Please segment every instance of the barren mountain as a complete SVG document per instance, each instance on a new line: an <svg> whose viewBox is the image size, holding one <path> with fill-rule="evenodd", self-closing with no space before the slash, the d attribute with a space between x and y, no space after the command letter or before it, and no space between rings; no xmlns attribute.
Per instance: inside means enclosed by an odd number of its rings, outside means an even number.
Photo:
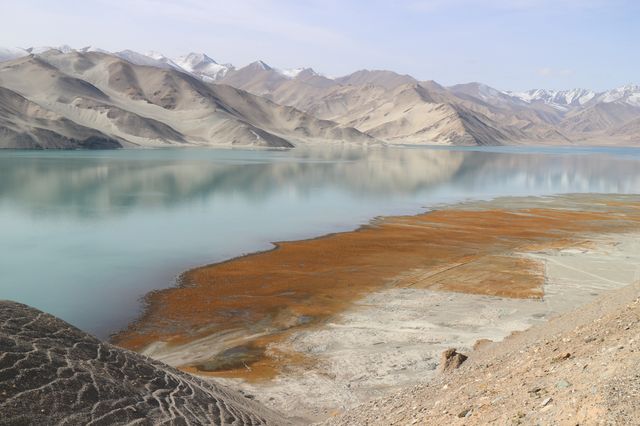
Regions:
<svg viewBox="0 0 640 426"><path fill-rule="evenodd" d="M560 125L565 131L574 134L585 134L597 132L613 131L624 124L640 117L640 108L621 102L610 102L608 103L596 103L590 106L576 110L566 114Z"/></svg>
<svg viewBox="0 0 640 426"><path fill-rule="evenodd" d="M193 53L173 59L156 52L142 54L129 50L110 54L93 46L80 49L61 46L0 50L0 85L73 122L120 141L124 146L179 144L234 144L288 147L311 141L371 142L377 139L389 143L465 145L542 144L636 144L640 139L640 86L630 85L599 93L587 89L557 90L536 89L522 92L502 91L480 83L469 83L446 87L432 81L419 81L411 76L384 70L361 70L339 78L326 77L309 68L282 70L258 61L238 69L230 64L220 64L204 54Z"/></svg>
<svg viewBox="0 0 640 426"><path fill-rule="evenodd" d="M497 144L508 140L508 136L499 131L489 119L479 120L463 106L447 102L419 83L409 83L388 89L370 84L362 86L338 86L308 109L312 115L336 121L356 128L373 136L390 142L409 143L423 143L427 142L460 145L486 145Z"/></svg>
<svg viewBox="0 0 640 426"><path fill-rule="evenodd" d="M344 77L330 79L318 75L311 70L292 77L262 63L256 63L243 69L243 73L221 80L226 83L269 98L280 104L293 106L320 118L332 120L350 126L391 143L426 143L476 145L524 144L619 143L628 144L637 141L640 135L631 133L632 127L624 124L640 117L640 88L631 85L601 93L580 89L561 91L534 90L526 92L504 92L479 83L469 83L446 88L432 81L419 81L410 76L387 71L362 70Z"/></svg>
<svg viewBox="0 0 640 426"><path fill-rule="evenodd" d="M472 83L446 88L432 81L418 81L412 77L387 71L361 71L333 80L319 75L309 69L290 78L277 69L256 63L244 68L240 74L231 73L223 82L271 99L280 104L293 106L321 119L326 119L350 126L389 143L478 145L525 144L566 144L596 136L605 135L573 131L572 127L561 125L570 110L560 110L545 102L529 102L479 83Z"/></svg>
<svg viewBox="0 0 640 426"><path fill-rule="evenodd" d="M401 75L392 71L380 70L360 70L346 76L342 77L336 79L336 82L343 85L349 85L360 86L370 84L383 87L387 89L393 89L401 85L417 83L416 79L408 75Z"/></svg>
<svg viewBox="0 0 640 426"><path fill-rule="evenodd" d="M638 137L640 133L640 118L636 118L627 122L623 125L609 131L609 135L613 136L617 138L627 138L631 141L637 141Z"/></svg>
<svg viewBox="0 0 640 426"><path fill-rule="evenodd" d="M277 70L268 65L262 61L256 61L244 67L229 73L218 82L248 91L261 96L272 92L281 84L289 79Z"/></svg>
<svg viewBox="0 0 640 426"><path fill-rule="evenodd" d="M55 112L48 110L16 93L8 89L0 87L0 148L27 149L57 148L70 149L82 148L93 149L118 148L122 146L118 140L93 129L79 125Z"/></svg>
<svg viewBox="0 0 640 426"><path fill-rule="evenodd" d="M39 55L31 55L0 64L0 86L17 93L37 105L60 115L76 125L91 128L112 138L123 140L125 145L138 145L193 144L197 145L232 144L292 147L295 143L333 140L367 142L373 139L355 130L324 120L319 120L294 108L278 105L268 100L225 85L211 85L192 75L175 69L169 65L165 67L138 65L116 56L102 53L72 51L66 54L54 49Z"/></svg>

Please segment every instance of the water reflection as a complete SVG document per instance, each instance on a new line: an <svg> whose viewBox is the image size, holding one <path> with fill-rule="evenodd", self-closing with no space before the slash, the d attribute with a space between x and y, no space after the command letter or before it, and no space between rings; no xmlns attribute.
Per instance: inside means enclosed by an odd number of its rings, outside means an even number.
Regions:
<svg viewBox="0 0 640 426"><path fill-rule="evenodd" d="M17 152L0 154L0 202L34 215L71 215L86 217L123 214L137 208L168 208L196 200L205 201L211 197L230 195L262 201L283 190L293 191L301 197L309 196L320 188L333 188L362 197L410 196L423 191L445 185L457 194L472 197L478 191L493 193L619 192L623 193L640 192L640 157L608 156L600 150L593 155L464 151L419 149L364 149L337 147L322 150L264 151L200 150L124 151L113 153L31 153Z"/></svg>

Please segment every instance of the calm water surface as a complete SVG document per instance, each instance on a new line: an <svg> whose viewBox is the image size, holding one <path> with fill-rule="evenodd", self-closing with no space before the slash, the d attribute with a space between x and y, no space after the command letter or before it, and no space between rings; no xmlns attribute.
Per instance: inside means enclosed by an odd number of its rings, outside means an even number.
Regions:
<svg viewBox="0 0 640 426"><path fill-rule="evenodd" d="M324 149L279 151L192 149L89 152L50 152L0 151L0 299L12 299L38 307L59 316L84 329L104 337L124 326L139 313L141 297L150 290L172 286L178 273L195 266L227 259L241 254L269 248L271 241L298 239L352 229L378 215L417 213L436 204L509 195L538 195L564 193L640 193L640 150L620 148L494 148L486 149L386 148L362 149L333 147Z"/></svg>

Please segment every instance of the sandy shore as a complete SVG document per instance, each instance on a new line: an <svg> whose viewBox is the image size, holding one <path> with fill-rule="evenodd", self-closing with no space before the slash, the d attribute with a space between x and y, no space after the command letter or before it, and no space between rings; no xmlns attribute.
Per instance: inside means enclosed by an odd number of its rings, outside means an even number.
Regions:
<svg viewBox="0 0 640 426"><path fill-rule="evenodd" d="M118 343L194 373L226 381L285 413L309 420L319 420L363 402L433 377L441 350L451 346L469 350L478 339L496 340L586 302L606 290L626 285L638 278L638 271L628 265L640 264L638 238L640 227L640 198L629 196L571 196L544 198L508 198L491 202L469 203L416 216L380 219L357 231L311 240L277 244L277 249L186 272L182 286L149 295L149 308L143 317L115 339Z"/></svg>

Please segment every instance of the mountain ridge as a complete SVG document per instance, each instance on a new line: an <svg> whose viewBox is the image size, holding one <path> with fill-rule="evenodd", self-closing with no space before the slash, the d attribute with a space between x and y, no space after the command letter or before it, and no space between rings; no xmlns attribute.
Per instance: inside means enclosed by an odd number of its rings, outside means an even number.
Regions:
<svg viewBox="0 0 640 426"><path fill-rule="evenodd" d="M125 142L124 146L168 144L235 144L291 147L310 140L455 145L556 144L605 144L634 145L640 140L640 86L631 84L601 92L586 89L506 91L475 82L445 87L433 81L420 81L412 76L387 70L360 70L348 75L334 78L325 76L310 68L280 69L259 60L240 68L218 62L204 53L192 53L173 59L157 52L143 54L130 50L111 53L91 46L80 49L62 46L56 48L0 49L0 85L38 103L37 93L26 94L27 89L17 80L38 77L27 74L13 78L13 86L4 82L3 73L11 74L7 69L28 57L48 64L65 75L55 82L56 112L73 121ZM71 109L61 110L65 98L76 107L83 106L87 109L108 108L107 118L113 122L106 127ZM184 120L169 117L167 110L176 112L188 110L195 114L191 121L201 120L196 131L185 129ZM102 69L103 76L90 72L92 60L76 55L99 55L117 69ZM117 90L121 92L99 101L112 106L96 105L88 107L82 98L91 98L101 91ZM226 114L225 124L202 115L210 109ZM166 110L149 112L135 103L141 100ZM142 91L138 74L153 75L147 88ZM99 84L104 75L115 74L105 88ZM237 102L237 106L251 104L255 110L228 106ZM221 104L216 94L225 93L228 98ZM82 91L90 91L97 89L90 97ZM258 97L249 99L245 93Z"/></svg>
<svg viewBox="0 0 640 426"><path fill-rule="evenodd" d="M118 56L96 52L63 52L50 50L42 54L25 56L12 61L0 63L0 87L13 91L36 105L54 112L75 125L92 128L123 142L121 146L212 145L240 145L290 148L299 141L351 140L357 142L371 142L373 139L359 132L325 120L319 120L291 107L277 105L268 100L226 85L211 85L189 74L177 71L170 66L164 67L137 65ZM58 133L60 141L66 135Z"/></svg>

